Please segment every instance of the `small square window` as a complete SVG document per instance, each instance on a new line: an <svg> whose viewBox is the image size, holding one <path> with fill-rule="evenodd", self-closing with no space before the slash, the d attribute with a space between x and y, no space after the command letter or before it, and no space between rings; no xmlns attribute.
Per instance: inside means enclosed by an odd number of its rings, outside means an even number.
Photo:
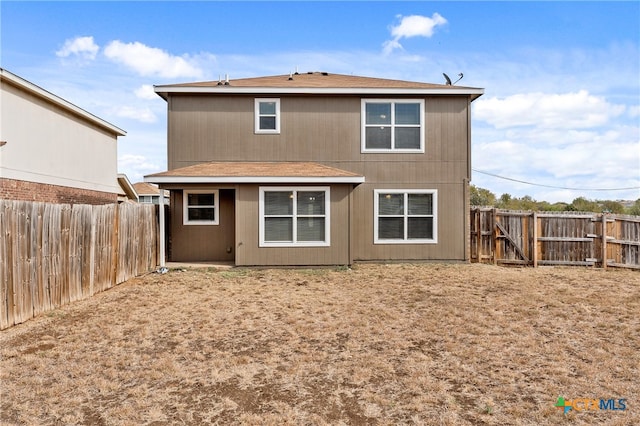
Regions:
<svg viewBox="0 0 640 426"><path fill-rule="evenodd" d="M183 225L218 225L219 210L218 205L218 190L199 190L197 191L184 191L183 198Z"/></svg>
<svg viewBox="0 0 640 426"><path fill-rule="evenodd" d="M271 99L263 98L257 98L255 101L255 133L260 134L276 134L280 133L280 99L275 98Z"/></svg>

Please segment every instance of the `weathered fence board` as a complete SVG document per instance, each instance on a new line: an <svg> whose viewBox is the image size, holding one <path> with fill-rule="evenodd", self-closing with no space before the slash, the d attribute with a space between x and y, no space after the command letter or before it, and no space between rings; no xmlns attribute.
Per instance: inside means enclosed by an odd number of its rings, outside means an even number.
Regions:
<svg viewBox="0 0 640 426"><path fill-rule="evenodd" d="M112 287L132 277L151 270L157 266L157 226L155 206L129 203L98 206L37 203L22 201L0 200L0 330L25 321L34 316L71 302L83 299Z"/></svg>
<svg viewBox="0 0 640 426"><path fill-rule="evenodd" d="M640 217L610 214L563 212L526 212L501 210L490 208L472 208L470 217L471 223L471 261L498 264L545 265L581 265L606 267L610 266L630 268L640 268Z"/></svg>

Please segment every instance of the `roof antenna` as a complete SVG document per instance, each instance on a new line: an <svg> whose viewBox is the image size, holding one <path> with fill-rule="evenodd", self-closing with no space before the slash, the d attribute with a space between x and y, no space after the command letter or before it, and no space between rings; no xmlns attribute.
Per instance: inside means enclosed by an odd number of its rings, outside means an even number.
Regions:
<svg viewBox="0 0 640 426"><path fill-rule="evenodd" d="M443 77L444 76L446 81L446 85L454 85L464 77L463 73L459 73L458 76L459 77L456 81L452 83L451 79L449 77L446 73L443 73Z"/></svg>

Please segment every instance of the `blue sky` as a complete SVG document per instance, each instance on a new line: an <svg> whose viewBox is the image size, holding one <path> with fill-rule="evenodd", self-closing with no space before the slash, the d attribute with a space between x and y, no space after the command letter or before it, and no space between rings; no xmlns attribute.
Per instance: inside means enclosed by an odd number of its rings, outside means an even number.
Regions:
<svg viewBox="0 0 640 426"><path fill-rule="evenodd" d="M538 200L569 202L579 196L595 199L640 199L640 2L484 2L480 1L426 2L385 1L327 2L224 2L218 1L56 2L17 2L4 0L0 4L0 60L1 66L127 131L118 144L118 169L135 182L147 174L166 170L166 103L152 92L152 85L217 79L221 74L236 78L290 73L294 69L442 83L444 71L456 80L459 73L465 73L460 85L485 88L485 94L473 103L472 121L472 183L499 194L529 195Z"/></svg>

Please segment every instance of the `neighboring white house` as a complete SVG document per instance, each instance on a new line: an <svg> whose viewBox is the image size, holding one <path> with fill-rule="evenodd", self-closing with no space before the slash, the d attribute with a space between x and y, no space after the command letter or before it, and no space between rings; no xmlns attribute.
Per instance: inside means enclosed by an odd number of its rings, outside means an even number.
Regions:
<svg viewBox="0 0 640 426"><path fill-rule="evenodd" d="M132 185L138 195L138 202L143 203L159 204L160 194L159 188L155 185L149 183L143 182L139 182ZM169 191L164 190L164 204L169 205Z"/></svg>
<svg viewBox="0 0 640 426"><path fill-rule="evenodd" d="M117 167L117 137L126 135L126 132L34 84L0 67L0 198L61 203L105 204L118 202L119 196L128 192L119 185Z"/></svg>

